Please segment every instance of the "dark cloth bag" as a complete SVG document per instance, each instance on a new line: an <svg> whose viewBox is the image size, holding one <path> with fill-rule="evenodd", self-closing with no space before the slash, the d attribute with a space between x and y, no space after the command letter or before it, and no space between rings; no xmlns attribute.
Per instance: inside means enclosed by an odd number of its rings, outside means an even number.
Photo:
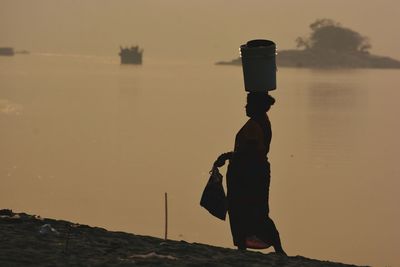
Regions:
<svg viewBox="0 0 400 267"><path fill-rule="evenodd" d="M210 212L214 216L222 220L226 220L227 208L227 201L225 192L223 186L222 181L223 177L220 173L217 167L214 166L210 173L210 177L201 197L200 205Z"/></svg>

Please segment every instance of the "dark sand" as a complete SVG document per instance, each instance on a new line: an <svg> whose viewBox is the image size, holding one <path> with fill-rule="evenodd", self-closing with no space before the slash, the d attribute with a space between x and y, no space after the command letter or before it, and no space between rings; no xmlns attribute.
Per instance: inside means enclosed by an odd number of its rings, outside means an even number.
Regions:
<svg viewBox="0 0 400 267"><path fill-rule="evenodd" d="M322 266L326 267L355 266L351 265L315 260L299 256L291 257L280 256L274 253L267 254L249 251L245 252L224 248L195 243L188 243L184 241L173 241L121 232L113 232L100 228L76 224L66 221L41 218L37 216L21 213L15 214L8 210L0 210L0 266L4 267L13 266L200 266L280 266L284 267L301 266Z"/></svg>

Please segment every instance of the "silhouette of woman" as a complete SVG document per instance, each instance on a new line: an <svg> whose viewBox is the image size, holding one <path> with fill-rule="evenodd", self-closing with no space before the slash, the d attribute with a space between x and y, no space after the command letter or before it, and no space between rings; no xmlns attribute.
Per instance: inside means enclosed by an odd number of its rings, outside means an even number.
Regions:
<svg viewBox="0 0 400 267"><path fill-rule="evenodd" d="M247 95L246 115L250 118L239 131L236 136L234 151L220 155L214 164L218 167L224 165L226 159L230 159L227 172L227 187L228 209L230 224L234 245L241 249L245 249L249 246L249 239L260 241L265 245L263 249L272 245L277 253L286 255L282 247L278 231L274 223L269 217L269 205L270 165L268 161L267 154L269 151L272 134L270 121L266 113L275 102L274 98L264 92L252 92Z"/></svg>

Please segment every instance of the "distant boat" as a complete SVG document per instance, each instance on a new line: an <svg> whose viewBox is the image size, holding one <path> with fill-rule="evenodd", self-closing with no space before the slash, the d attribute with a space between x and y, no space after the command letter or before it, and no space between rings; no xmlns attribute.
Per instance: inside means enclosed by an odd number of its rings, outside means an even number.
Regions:
<svg viewBox="0 0 400 267"><path fill-rule="evenodd" d="M0 56L14 56L15 53L13 48L11 47L0 47Z"/></svg>
<svg viewBox="0 0 400 267"><path fill-rule="evenodd" d="M128 47L126 48L120 47L120 53L119 53L121 60L121 64L138 64L138 65L142 64L143 49L139 49L139 46L133 46L129 48Z"/></svg>

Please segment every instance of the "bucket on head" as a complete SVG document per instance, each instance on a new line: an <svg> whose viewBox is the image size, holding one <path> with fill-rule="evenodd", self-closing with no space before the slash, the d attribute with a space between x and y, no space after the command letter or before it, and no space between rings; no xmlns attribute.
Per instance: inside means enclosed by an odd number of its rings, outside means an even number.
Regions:
<svg viewBox="0 0 400 267"><path fill-rule="evenodd" d="M249 92L264 92L276 89L276 47L275 43L269 40L260 40L252 40L241 46L240 48L244 80L245 90Z"/></svg>

